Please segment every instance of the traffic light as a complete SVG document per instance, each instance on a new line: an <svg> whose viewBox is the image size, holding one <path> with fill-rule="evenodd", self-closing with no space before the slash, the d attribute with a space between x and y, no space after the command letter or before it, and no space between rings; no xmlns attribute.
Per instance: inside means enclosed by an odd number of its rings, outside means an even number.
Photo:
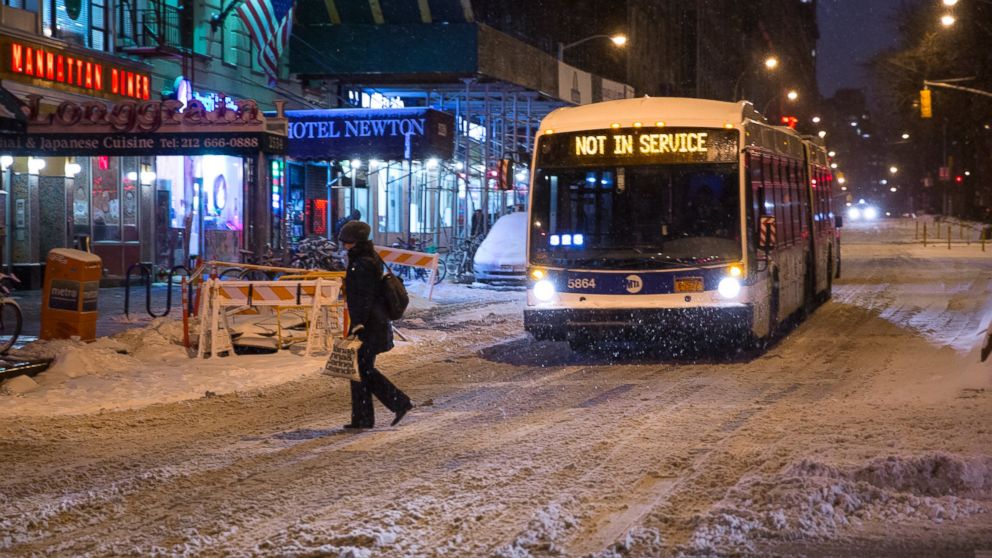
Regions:
<svg viewBox="0 0 992 558"><path fill-rule="evenodd" d="M794 116L782 116L781 121L782 125L786 126L792 129L796 129L798 122L798 118Z"/></svg>
<svg viewBox="0 0 992 558"><path fill-rule="evenodd" d="M924 89L920 91L920 104L921 118L932 118L932 106L931 91L928 89Z"/></svg>

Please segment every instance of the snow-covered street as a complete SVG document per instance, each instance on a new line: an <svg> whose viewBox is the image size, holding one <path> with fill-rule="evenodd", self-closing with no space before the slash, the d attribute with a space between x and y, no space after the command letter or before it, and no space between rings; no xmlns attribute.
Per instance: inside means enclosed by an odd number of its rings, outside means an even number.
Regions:
<svg viewBox="0 0 992 558"><path fill-rule="evenodd" d="M379 365L418 405L398 427L385 427L392 415L377 403L379 428L355 434L339 428L350 418L347 383L317 374L323 359L284 354L196 361L176 347L177 323L165 322L62 355L31 392L0 397L0 555L322 555L356 557L771 555L971 556L992 550L992 362L979 363L979 350L992 313L992 254L976 244L922 246L913 242L912 220L844 228L842 277L834 284L834 298L765 352L693 361L660 357L612 359L576 356L565 343L533 342L522 330L523 293L450 287L445 303L419 304L399 328L410 340L379 359Z"/></svg>

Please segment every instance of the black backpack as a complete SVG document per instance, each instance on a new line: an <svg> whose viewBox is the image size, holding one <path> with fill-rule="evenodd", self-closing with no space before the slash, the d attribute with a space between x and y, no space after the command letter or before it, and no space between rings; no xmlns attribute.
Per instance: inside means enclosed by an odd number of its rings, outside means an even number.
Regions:
<svg viewBox="0 0 992 558"><path fill-rule="evenodd" d="M383 275L381 279L381 283L382 295L386 304L387 314L390 320L398 320L402 318L409 303L409 296L401 279L394 274L388 266L380 259L380 261L383 265Z"/></svg>

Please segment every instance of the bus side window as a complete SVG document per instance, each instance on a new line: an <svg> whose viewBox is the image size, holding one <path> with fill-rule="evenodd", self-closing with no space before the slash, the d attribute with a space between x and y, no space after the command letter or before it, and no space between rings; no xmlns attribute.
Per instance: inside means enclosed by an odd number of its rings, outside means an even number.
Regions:
<svg viewBox="0 0 992 558"><path fill-rule="evenodd" d="M751 213L752 227L754 234L754 242L756 246L760 244L760 236L761 218L765 213L764 202L765 204L765 190L763 180L762 156L756 153L748 152L747 157L747 161L752 199L752 209Z"/></svg>
<svg viewBox="0 0 992 558"><path fill-rule="evenodd" d="M796 225L796 239L803 239L808 231L806 220L808 205L808 196L803 186L802 174L799 161L794 160L790 162L790 174L792 181L792 187L795 194L795 210L793 218Z"/></svg>

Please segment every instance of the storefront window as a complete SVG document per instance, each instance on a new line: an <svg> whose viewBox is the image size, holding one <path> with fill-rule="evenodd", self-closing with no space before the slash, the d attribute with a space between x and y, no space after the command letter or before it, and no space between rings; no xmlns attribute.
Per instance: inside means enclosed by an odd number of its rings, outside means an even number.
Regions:
<svg viewBox="0 0 992 558"><path fill-rule="evenodd" d="M409 172L406 168L406 163L401 164L395 164L390 166L388 175L387 194L385 201L387 208L387 232L398 233L402 231L403 211L403 188L405 180L405 175Z"/></svg>
<svg viewBox="0 0 992 558"><path fill-rule="evenodd" d="M201 157L201 175L197 181L202 185L202 229L204 237L204 255L208 260L239 261L239 253L243 224L240 212L242 204L244 187L244 171L242 159L238 157L209 155Z"/></svg>
<svg viewBox="0 0 992 558"><path fill-rule="evenodd" d="M80 164L80 172L75 175L72 182L73 224L73 235L91 235L90 210L90 203L91 199L90 192L90 164ZM83 163L87 159L81 159L77 162Z"/></svg>
<svg viewBox="0 0 992 558"><path fill-rule="evenodd" d="M92 182L92 204L91 209L94 241L121 241L120 218L119 177L119 161L116 157L100 156L90 158Z"/></svg>
<svg viewBox="0 0 992 558"><path fill-rule="evenodd" d="M123 178L121 182L122 186L121 206L122 210L123 241L138 241L138 218L139 168L138 157L124 157L121 161Z"/></svg>

